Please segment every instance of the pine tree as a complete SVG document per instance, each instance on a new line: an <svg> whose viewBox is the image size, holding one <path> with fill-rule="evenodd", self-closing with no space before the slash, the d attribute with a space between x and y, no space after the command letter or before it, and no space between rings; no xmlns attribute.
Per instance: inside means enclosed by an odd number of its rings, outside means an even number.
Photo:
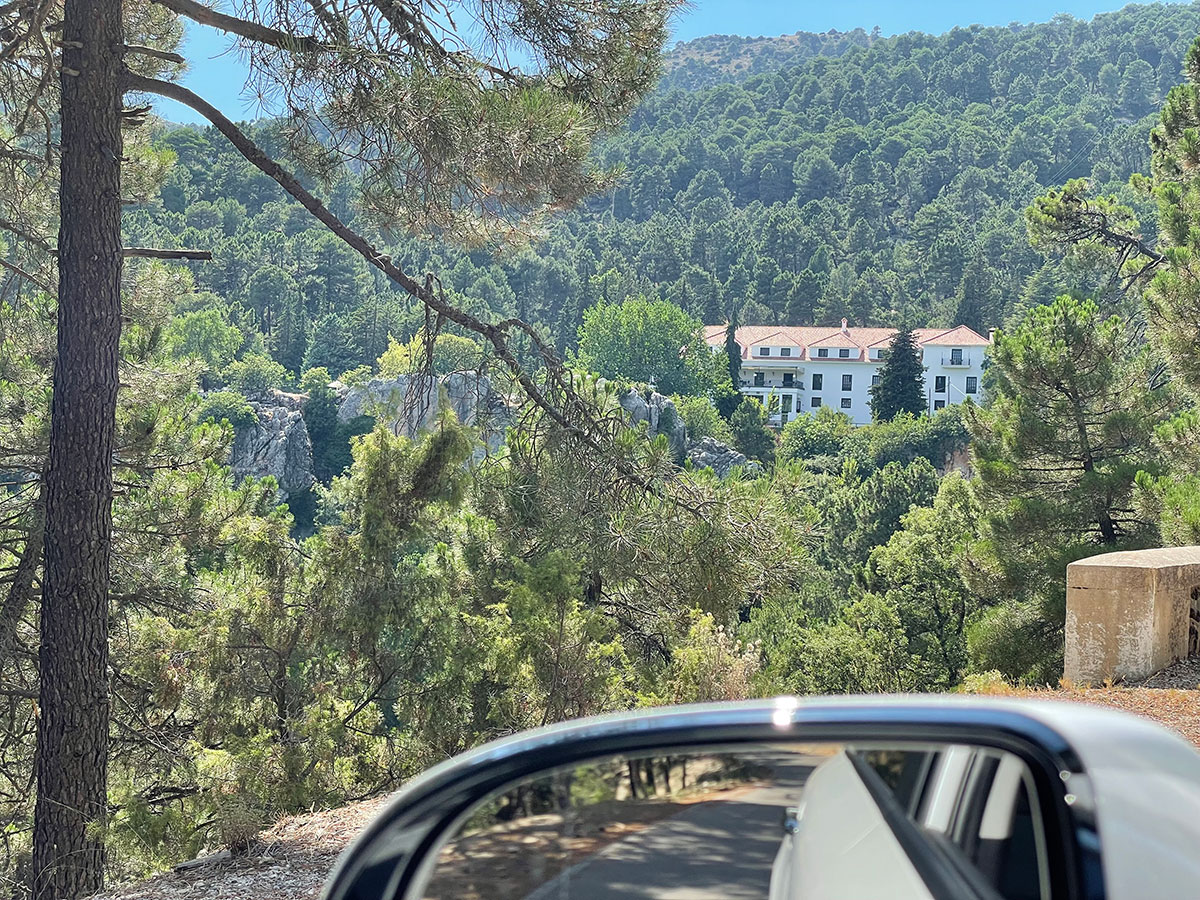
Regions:
<svg viewBox="0 0 1200 900"><path fill-rule="evenodd" d="M894 337L887 356L879 371L879 382L871 387L871 406L875 421L889 421L905 411L918 416L927 410L924 394L924 369L915 334L910 328L904 328Z"/></svg>
<svg viewBox="0 0 1200 900"><path fill-rule="evenodd" d="M312 338L304 358L303 367L306 371L313 368L323 367L336 376L353 368L362 362L353 346L350 334L342 320L334 314L328 314L318 321L313 331Z"/></svg>

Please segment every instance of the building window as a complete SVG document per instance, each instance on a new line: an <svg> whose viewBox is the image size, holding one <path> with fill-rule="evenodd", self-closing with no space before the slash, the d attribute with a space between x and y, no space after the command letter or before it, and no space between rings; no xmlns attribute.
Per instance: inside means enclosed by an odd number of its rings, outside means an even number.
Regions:
<svg viewBox="0 0 1200 900"><path fill-rule="evenodd" d="M812 390L817 391L822 389L823 385L823 375L815 372L812 377Z"/></svg>
<svg viewBox="0 0 1200 900"><path fill-rule="evenodd" d="M946 400L935 400L934 407L935 411L938 410L944 409L946 405Z"/></svg>
<svg viewBox="0 0 1200 900"><path fill-rule="evenodd" d="M811 400L811 407L815 409L816 408L820 408L822 405L822 397L812 397Z"/></svg>
<svg viewBox="0 0 1200 900"><path fill-rule="evenodd" d="M780 356L785 357L791 357L791 348L785 347L780 349Z"/></svg>
<svg viewBox="0 0 1200 900"><path fill-rule="evenodd" d="M784 387L792 387L794 384L794 377L793 373L784 373L783 376L782 383Z"/></svg>
<svg viewBox="0 0 1200 900"><path fill-rule="evenodd" d="M968 376L966 379L966 383L965 394L976 394L978 385L977 384L978 380L976 376Z"/></svg>
<svg viewBox="0 0 1200 900"><path fill-rule="evenodd" d="M754 386L759 387L765 386L765 373L761 372L754 373Z"/></svg>
<svg viewBox="0 0 1200 900"><path fill-rule="evenodd" d="M880 383L881 377L879 374L873 374L872 377L872 386L876 386Z"/></svg>
<svg viewBox="0 0 1200 900"><path fill-rule="evenodd" d="M946 393L946 376L935 376L935 393Z"/></svg>
<svg viewBox="0 0 1200 900"><path fill-rule="evenodd" d="M853 378L852 374L842 374L841 387L842 391L848 391L852 390L852 384Z"/></svg>
<svg viewBox="0 0 1200 900"><path fill-rule="evenodd" d="M851 398L841 398L841 409L850 409L852 404Z"/></svg>
<svg viewBox="0 0 1200 900"><path fill-rule="evenodd" d="M850 351L848 348L839 349L839 358L850 358Z"/></svg>
<svg viewBox="0 0 1200 900"><path fill-rule="evenodd" d="M827 358L829 354L828 348L819 348L817 351L817 356L820 358Z"/></svg>
<svg viewBox="0 0 1200 900"><path fill-rule="evenodd" d="M963 361L963 353L962 349L951 349L951 365L962 365Z"/></svg>
<svg viewBox="0 0 1200 900"><path fill-rule="evenodd" d="M759 356L764 357L770 357L770 347L760 347L758 353Z"/></svg>

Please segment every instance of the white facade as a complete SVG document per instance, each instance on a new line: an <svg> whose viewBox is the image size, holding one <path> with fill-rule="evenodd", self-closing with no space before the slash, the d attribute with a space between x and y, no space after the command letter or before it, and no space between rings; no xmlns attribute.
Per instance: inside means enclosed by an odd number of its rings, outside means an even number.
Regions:
<svg viewBox="0 0 1200 900"><path fill-rule="evenodd" d="M770 404L770 423L781 426L800 414L812 413L824 405L849 416L857 426L872 422L869 392L896 331L882 328L849 328L844 319L841 328L752 326L739 327L735 336L741 350L741 392ZM989 341L964 325L949 329L922 329L915 331L925 367L925 388L928 413L969 398L977 402L981 400L983 364ZM725 325L707 326L706 339L714 351L724 352Z"/></svg>

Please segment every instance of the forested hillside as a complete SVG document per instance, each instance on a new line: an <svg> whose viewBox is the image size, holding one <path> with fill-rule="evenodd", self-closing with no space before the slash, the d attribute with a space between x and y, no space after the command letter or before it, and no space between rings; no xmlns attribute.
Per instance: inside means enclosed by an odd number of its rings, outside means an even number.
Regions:
<svg viewBox="0 0 1200 900"><path fill-rule="evenodd" d="M422 160L355 157L350 165L313 166L339 135L295 114L326 142L295 145L277 120L245 125L259 153L238 153L222 132L126 117L120 193L110 192L113 245L127 260L108 282L121 303L109 322L112 415L92 417L113 439L95 467L111 477L100 522L111 529L111 569L94 577L96 644L47 647L43 598L46 521L67 518L42 495L61 407L62 334L86 345L91 335L61 326L60 181L50 115L40 145L15 127L32 121L24 94L0 92L0 578L0 877L22 885L33 868L35 785L46 693L58 689L42 660L86 658L97 666L96 755L110 762L93 787L105 827L79 826L114 878L140 875L217 847L246 850L261 825L287 813L385 792L435 762L498 735L591 713L779 693L946 691L979 682L1052 682L1061 674L1067 562L1108 550L1200 542L1200 389L1195 138L1200 116L1200 3L1133 7L1092 20L885 37L860 31L756 40L712 37L675 49L656 89L650 74L666 29L660 4L618 4L645 40L644 66L620 56L629 92L594 97L601 136L578 132L578 95L513 92L456 65L438 86L470 104L433 108L425 149L446 180L427 196ZM880 401L863 428L829 406L772 431L764 404L738 394L740 348L710 353L701 323L744 322L999 326L982 383L984 402L913 416L924 404ZM922 396L920 360L907 337L885 359L874 399ZM444 374L483 389L454 409L494 409L502 426L489 434L413 386ZM181 24L158 3L150 58L167 65L179 48ZM285 486L279 469L234 469L239 445L296 463L305 478ZM608 190L579 199L597 179L589 158L613 170ZM171 248L212 252L212 260L163 261ZM497 200L491 154L510 164ZM543 232L532 232L540 202L557 211ZM418 237L403 231L414 220L444 229ZM563 1L587 22L596 4ZM472 188L480 216L458 216ZM495 130L477 155L478 120ZM410 103L411 71L392 85ZM550 146L564 158L526 166Z"/></svg>
<svg viewBox="0 0 1200 900"><path fill-rule="evenodd" d="M561 349L572 347L584 308L637 293L668 299L709 323L722 320L736 309L742 322L894 323L908 316L917 324L965 323L985 332L1018 309L1086 279L1030 247L1021 212L1043 189L1084 175L1133 204L1153 234L1153 209L1124 186L1131 173L1147 169L1150 118L1170 86L1180 81L1183 52L1200 27L1200 5L1129 6L1086 23L1066 16L1028 27L958 29L941 36L910 34L875 40L864 34L799 36L755 42L737 38L705 38L676 50L661 89L641 105L628 130L612 136L597 151L605 164L624 168L615 191L564 217L526 251L496 259L487 248L467 253L393 235L394 257L420 271L434 271L472 307L526 317L543 328ZM391 333L405 341L420 324L394 292L349 251L281 199L280 189L241 160L214 132L181 127L162 134L158 146L178 156L160 201L130 210L126 220L130 241L212 248L217 261L193 266L197 285L236 320L260 331L272 355L293 373L301 372L315 332L345 336L351 349L334 359L311 357L334 372L375 361ZM744 58L795 64L736 82L725 80L731 61ZM349 175L329 197L336 211L353 219ZM258 134L271 147L269 123Z"/></svg>

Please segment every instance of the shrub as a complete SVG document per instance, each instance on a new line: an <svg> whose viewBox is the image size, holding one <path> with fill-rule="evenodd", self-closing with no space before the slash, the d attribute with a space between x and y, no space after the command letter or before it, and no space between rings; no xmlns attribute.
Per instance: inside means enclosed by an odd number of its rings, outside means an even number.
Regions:
<svg viewBox="0 0 1200 900"><path fill-rule="evenodd" d="M698 441L706 437L711 437L726 444L731 444L733 439L729 425L714 406L707 398L691 396L687 397L677 396L673 398L676 410L687 428L689 441Z"/></svg>
<svg viewBox="0 0 1200 900"><path fill-rule="evenodd" d="M266 393L281 386L286 375L286 371L283 366L267 356L252 354L228 364L225 371L225 377L229 384L248 396Z"/></svg>
<svg viewBox="0 0 1200 900"><path fill-rule="evenodd" d="M257 420L256 414L243 394L232 391L219 391L206 395L196 413L196 421L201 422L209 421L220 422L228 422L234 429L242 429L253 425Z"/></svg>
<svg viewBox="0 0 1200 900"><path fill-rule="evenodd" d="M782 458L789 460L807 460L819 457L839 457L849 437L854 433L855 427L849 417L829 407L822 407L815 415L809 414L800 415L787 424L782 431L780 454Z"/></svg>
<svg viewBox="0 0 1200 900"><path fill-rule="evenodd" d="M748 397L740 403L731 420L730 425L735 447L748 457L769 465L774 462L775 450L775 436L767 426L766 413L761 403Z"/></svg>

